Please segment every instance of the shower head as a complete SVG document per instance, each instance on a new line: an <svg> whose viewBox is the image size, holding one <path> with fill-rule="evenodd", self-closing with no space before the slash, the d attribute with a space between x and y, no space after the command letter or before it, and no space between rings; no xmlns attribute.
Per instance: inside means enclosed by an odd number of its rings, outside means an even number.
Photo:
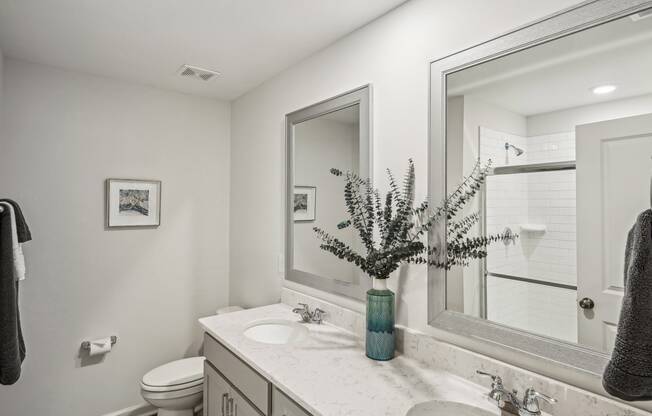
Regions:
<svg viewBox="0 0 652 416"><path fill-rule="evenodd" d="M515 152L517 157L523 154L524 152L524 150L513 145L507 142L505 144L505 150L508 151L511 147Z"/></svg>

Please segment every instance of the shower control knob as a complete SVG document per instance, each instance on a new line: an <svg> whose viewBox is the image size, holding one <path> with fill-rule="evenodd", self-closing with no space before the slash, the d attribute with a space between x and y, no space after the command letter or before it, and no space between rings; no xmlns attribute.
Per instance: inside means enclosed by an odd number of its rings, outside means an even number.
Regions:
<svg viewBox="0 0 652 416"><path fill-rule="evenodd" d="M583 309L587 309L589 310L594 308L595 304L593 300L587 297L585 297L579 301L579 306Z"/></svg>

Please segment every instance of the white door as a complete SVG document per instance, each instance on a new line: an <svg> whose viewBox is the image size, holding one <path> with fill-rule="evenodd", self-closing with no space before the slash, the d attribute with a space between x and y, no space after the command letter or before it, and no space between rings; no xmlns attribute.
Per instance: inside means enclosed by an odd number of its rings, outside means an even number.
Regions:
<svg viewBox="0 0 652 416"><path fill-rule="evenodd" d="M602 351L612 351L623 293L623 279L625 247L627 236L639 213L651 207L650 184L652 169L652 114L576 126L577 185L578 313L578 340L580 344L590 346Z"/></svg>

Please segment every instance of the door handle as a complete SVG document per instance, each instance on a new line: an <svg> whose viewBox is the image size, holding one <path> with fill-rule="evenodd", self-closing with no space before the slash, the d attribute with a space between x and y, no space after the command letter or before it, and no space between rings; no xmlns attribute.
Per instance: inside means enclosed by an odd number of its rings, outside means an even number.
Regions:
<svg viewBox="0 0 652 416"><path fill-rule="evenodd" d="M594 301L591 298L585 297L578 302L580 307L581 308L587 310L593 309L595 305Z"/></svg>

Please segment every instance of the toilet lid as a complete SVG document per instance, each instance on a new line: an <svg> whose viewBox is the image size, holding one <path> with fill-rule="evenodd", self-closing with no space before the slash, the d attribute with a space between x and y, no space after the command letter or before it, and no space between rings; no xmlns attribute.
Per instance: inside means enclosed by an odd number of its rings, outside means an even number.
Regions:
<svg viewBox="0 0 652 416"><path fill-rule="evenodd" d="M142 383L145 385L155 387L166 387L189 383L203 378L203 363L206 357L192 357L171 362L158 367L150 371L143 376Z"/></svg>

